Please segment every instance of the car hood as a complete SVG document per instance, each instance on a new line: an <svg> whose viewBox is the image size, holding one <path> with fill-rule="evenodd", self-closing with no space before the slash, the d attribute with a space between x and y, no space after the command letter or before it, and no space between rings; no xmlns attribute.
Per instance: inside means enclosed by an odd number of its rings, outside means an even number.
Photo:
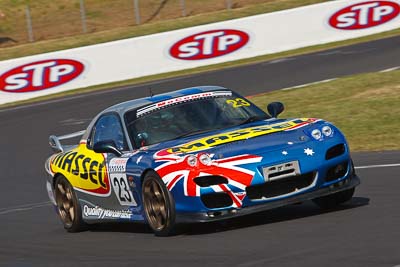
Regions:
<svg viewBox="0 0 400 267"><path fill-rule="evenodd" d="M237 154L256 153L267 150L278 150L294 144L309 141L310 137L304 131L313 124L324 121L312 118L298 118L296 119L272 119L254 122L239 126L227 128L202 134L192 136L176 140L165 142L148 147L147 149L154 152L156 157L159 156L164 157L172 154L176 155L193 154L204 152L221 156L229 156Z"/></svg>

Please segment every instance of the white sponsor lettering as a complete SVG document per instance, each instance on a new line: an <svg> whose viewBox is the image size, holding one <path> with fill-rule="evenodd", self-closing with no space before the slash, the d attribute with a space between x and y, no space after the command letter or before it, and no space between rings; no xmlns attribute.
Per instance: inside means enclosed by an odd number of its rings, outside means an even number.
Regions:
<svg viewBox="0 0 400 267"><path fill-rule="evenodd" d="M84 205L84 209L83 213L85 217L95 217L99 219L110 218L118 218L129 219L133 213L129 210L114 210L104 209L100 207L96 206L94 207L90 207L86 205Z"/></svg>
<svg viewBox="0 0 400 267"><path fill-rule="evenodd" d="M64 64L63 65L55 66L51 68L50 75L50 79L48 79L52 82L58 82L60 78L61 77L68 74L72 73L74 71L74 67L70 65Z"/></svg>
<svg viewBox="0 0 400 267"><path fill-rule="evenodd" d="M145 107L137 110L137 116L140 116L146 113L171 105L188 101L196 99L211 97L224 96L228 96L232 95L232 92L228 91L214 91L212 92L208 92L190 95L175 98L159 102Z"/></svg>
<svg viewBox="0 0 400 267"><path fill-rule="evenodd" d="M215 32L198 35L194 39L199 41L196 41L183 44L179 48L180 53L177 55L182 58L189 58L196 55L200 53L204 55L210 55L214 54L214 44L216 41L217 45L217 51L223 51L227 50L230 46L235 44L241 41L240 36L231 34L226 36L224 31L218 31L220 32Z"/></svg>
<svg viewBox="0 0 400 267"><path fill-rule="evenodd" d="M54 61L50 61L52 62L49 62L27 66L22 69L24 72L32 70L32 86L36 87L41 86L43 85L44 77L44 70L49 67L53 66L57 63Z"/></svg>
<svg viewBox="0 0 400 267"><path fill-rule="evenodd" d="M226 36L221 36L218 43L218 49L219 51L223 51L227 50L229 46L237 43L240 42L241 39L240 36L236 35L224 35Z"/></svg>
<svg viewBox="0 0 400 267"><path fill-rule="evenodd" d="M6 86L5 87L6 90L11 90L9 91L17 90L21 89L27 86L29 83L25 78L29 77L27 73L20 73L18 74L12 75L6 78L5 80L8 85Z"/></svg>
<svg viewBox="0 0 400 267"><path fill-rule="evenodd" d="M390 14L394 11L394 8L390 6L380 6L375 8L375 12L373 14L373 21L380 21L382 17L383 17Z"/></svg>
<svg viewBox="0 0 400 267"><path fill-rule="evenodd" d="M350 26L355 24L356 23L356 19L354 18L356 15L356 13L354 12L350 12L338 16L337 21L339 22L337 25L337 27L342 28L346 28Z"/></svg>
<svg viewBox="0 0 400 267"><path fill-rule="evenodd" d="M199 35L194 38L196 40L203 40L203 44L202 51L204 55L211 55L213 52L213 45L214 41L219 41L215 39L218 38L220 36L224 35L224 33L223 31L219 31L221 32L217 32L204 34Z"/></svg>
<svg viewBox="0 0 400 267"><path fill-rule="evenodd" d="M355 24L363 25L367 25L373 22L378 22L382 20L382 18L394 12L394 8L391 6L379 6L378 1L373 3L367 3L355 6L351 8L352 12L345 13L338 16L337 19L338 22L336 26L340 28L346 28Z"/></svg>
<svg viewBox="0 0 400 267"><path fill-rule="evenodd" d="M199 42L188 42L190 43L183 44L179 47L179 51L182 52L178 54L178 56L184 58L188 58L193 56L199 53L200 50L196 47L199 45Z"/></svg>
<svg viewBox="0 0 400 267"><path fill-rule="evenodd" d="M71 73L75 70L74 66L66 64L60 65L55 65L58 63L55 61L51 61L49 62L34 64L26 66L22 69L23 73L14 74L10 76L5 79L6 83L5 90L13 91L22 89L30 84L34 87L40 87L44 85L47 81L54 82L58 82L62 76L67 75ZM31 72L31 79L29 76L29 72Z"/></svg>
<svg viewBox="0 0 400 267"><path fill-rule="evenodd" d="M368 3L370 4L365 4L353 7L352 10L356 11L360 11L359 12L358 20L360 25L367 25L368 23L368 18L370 10L372 13L373 11L371 9L379 5L378 3Z"/></svg>

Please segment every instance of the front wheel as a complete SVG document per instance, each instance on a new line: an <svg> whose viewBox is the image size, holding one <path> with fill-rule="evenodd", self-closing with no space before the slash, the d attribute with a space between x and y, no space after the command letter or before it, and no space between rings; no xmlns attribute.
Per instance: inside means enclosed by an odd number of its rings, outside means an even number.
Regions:
<svg viewBox="0 0 400 267"><path fill-rule="evenodd" d="M154 232L156 236L167 236L173 234L175 226L175 204L170 192L168 190L160 177L154 172L150 172L145 176L142 187L142 196L145 216L150 226Z"/></svg>
<svg viewBox="0 0 400 267"><path fill-rule="evenodd" d="M55 187L55 198L59 215L63 224L65 229L69 232L78 232L86 229L87 225L83 222L82 217L81 209L75 193L71 185L65 177L61 176L56 178Z"/></svg>
<svg viewBox="0 0 400 267"><path fill-rule="evenodd" d="M313 199L313 202L323 209L331 209L345 202L350 200L352 198L355 191L355 188L351 188L344 191L342 191L329 195Z"/></svg>

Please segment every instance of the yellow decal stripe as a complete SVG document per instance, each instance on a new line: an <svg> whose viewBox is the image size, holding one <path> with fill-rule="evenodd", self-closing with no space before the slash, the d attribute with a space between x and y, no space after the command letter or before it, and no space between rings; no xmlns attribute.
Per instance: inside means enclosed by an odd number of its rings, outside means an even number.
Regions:
<svg viewBox="0 0 400 267"><path fill-rule="evenodd" d="M190 142L190 143L167 149L167 153L185 153L199 151L223 144L247 139L268 134L279 132L296 128L306 125L315 121L315 119L309 119L305 118L303 119L298 119L275 124L258 126L243 129L210 136Z"/></svg>

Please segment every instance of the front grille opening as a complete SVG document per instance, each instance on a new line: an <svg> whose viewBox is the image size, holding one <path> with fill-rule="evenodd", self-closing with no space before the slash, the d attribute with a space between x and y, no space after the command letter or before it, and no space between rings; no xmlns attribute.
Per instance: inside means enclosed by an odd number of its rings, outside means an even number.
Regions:
<svg viewBox="0 0 400 267"><path fill-rule="evenodd" d="M232 199L231 198L227 193L223 192L217 192L219 193L214 193L202 195L201 198L202 201L204 205L208 208L217 208L228 207L232 205L233 203Z"/></svg>
<svg viewBox="0 0 400 267"><path fill-rule="evenodd" d="M246 188L246 193L249 198L252 199L270 198L275 197L282 195L288 194L297 190L299 191L305 188L310 186L313 182L315 178L316 172L311 172L305 174L293 176L276 180L275 180L258 185L250 186Z"/></svg>
<svg viewBox="0 0 400 267"><path fill-rule="evenodd" d="M348 163L347 161L338 164L328 169L327 174L325 180L326 181L328 182L336 180L343 177L346 173L348 168Z"/></svg>
<svg viewBox="0 0 400 267"><path fill-rule="evenodd" d="M193 179L194 182L201 187L208 187L213 185L226 184L228 183L228 179L224 177L220 176L210 175L208 176L203 176L197 177Z"/></svg>
<svg viewBox="0 0 400 267"><path fill-rule="evenodd" d="M345 153L345 148L344 144L338 144L328 149L328 151L326 153L325 159L328 160L339 156Z"/></svg>
<svg viewBox="0 0 400 267"><path fill-rule="evenodd" d="M290 174L295 174L295 170L294 169L291 169L283 171L270 174L269 174L268 178L272 178L285 175Z"/></svg>

